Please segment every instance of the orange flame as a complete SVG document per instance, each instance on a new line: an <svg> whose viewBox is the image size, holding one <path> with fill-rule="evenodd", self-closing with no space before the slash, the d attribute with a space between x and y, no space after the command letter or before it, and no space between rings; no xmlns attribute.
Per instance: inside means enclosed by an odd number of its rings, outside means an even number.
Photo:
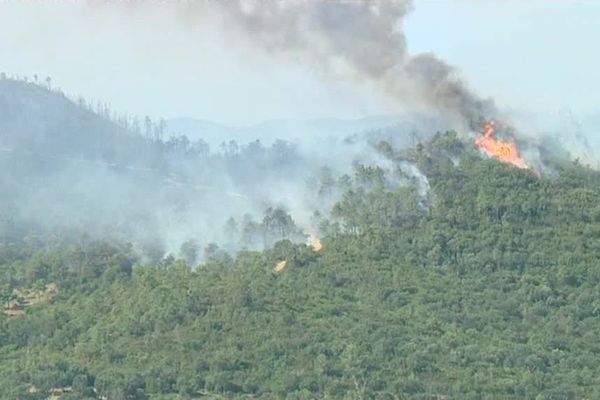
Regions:
<svg viewBox="0 0 600 400"><path fill-rule="evenodd" d="M312 247L312 248L314 252L319 252L323 247L323 246L320 240L317 236L313 234L309 234L307 241L307 244Z"/></svg>
<svg viewBox="0 0 600 400"><path fill-rule="evenodd" d="M529 167L521 156L515 142L505 142L495 138L496 125L493 121L486 123L484 130L484 135L477 138L475 142L478 148L483 151L491 157L495 158L507 164L509 164L522 169L529 169Z"/></svg>
<svg viewBox="0 0 600 400"><path fill-rule="evenodd" d="M278 261L274 269L274 273L276 273L278 274L282 272L286 269L288 265L288 260Z"/></svg>

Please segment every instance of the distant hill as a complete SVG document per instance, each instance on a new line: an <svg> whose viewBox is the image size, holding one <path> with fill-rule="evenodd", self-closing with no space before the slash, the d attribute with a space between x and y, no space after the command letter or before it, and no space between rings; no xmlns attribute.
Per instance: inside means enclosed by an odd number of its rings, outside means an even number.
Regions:
<svg viewBox="0 0 600 400"><path fill-rule="evenodd" d="M285 119L270 120L257 124L245 126L227 126L204 120L189 118L182 118L170 119L166 121L166 131L168 135L175 136L181 134L186 135L191 141L200 139L208 143L211 147L216 148L222 143L234 140L239 143L245 144L258 139L265 145L269 145L279 138L294 142L307 142L311 143L331 137L342 138L351 135L376 130L412 131L419 132L423 134L443 129L442 122L433 118L416 115L402 115L384 115L353 119L324 118L303 120Z"/></svg>
<svg viewBox="0 0 600 400"><path fill-rule="evenodd" d="M131 159L131 155L144 144L144 138L137 136L114 122L89 110L82 104L77 104L58 91L50 90L35 84L7 79L0 79L0 146L18 151L25 150L27 151L58 156L70 156L112 162L126 158Z"/></svg>
<svg viewBox="0 0 600 400"><path fill-rule="evenodd" d="M85 102L75 102L57 90L51 90L37 84L9 79L0 79L0 146L11 149L18 149L47 154L77 156L109 162L134 163L140 155L140 148L149 151L148 138L141 134L141 128L137 133L110 119L108 115L100 115L89 108ZM185 135L191 143L200 140L209 144L212 151L219 151L221 144L236 141L240 146L259 140L265 146L269 146L278 140L300 143L314 144L328 138L344 139L349 136L374 131L385 134L386 132L407 144L416 138L406 134L397 136L397 132L411 132L420 137L428 136L433 132L443 129L443 122L438 119L414 114L400 114L375 116L356 119L323 118L302 120L286 119L270 120L247 126L228 126L205 120L190 118L174 118L165 121L163 141Z"/></svg>

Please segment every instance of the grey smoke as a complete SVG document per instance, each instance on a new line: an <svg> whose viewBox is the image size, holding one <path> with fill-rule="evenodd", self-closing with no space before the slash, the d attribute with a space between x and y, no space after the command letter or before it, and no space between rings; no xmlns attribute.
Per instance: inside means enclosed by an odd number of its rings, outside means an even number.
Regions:
<svg viewBox="0 0 600 400"><path fill-rule="evenodd" d="M417 83L420 93L427 102L443 112L460 116L470 129L479 130L488 119L497 113L493 102L489 99L482 99L467 88L466 84L460 80L455 70L443 61L431 54L422 54L411 58L407 64L405 69L409 77Z"/></svg>
<svg viewBox="0 0 600 400"><path fill-rule="evenodd" d="M371 84L389 95L400 104L414 107L427 108L470 130L478 130L486 119L497 114L493 102L477 95L462 81L457 70L431 54L410 55L407 50L406 39L402 31L403 20L413 7L411 0L363 0L341 1L309 0L238 0L210 3L220 11L230 33L235 31L234 40L248 39L255 48L273 55L288 57L296 61L304 62L331 76L349 75L354 79Z"/></svg>

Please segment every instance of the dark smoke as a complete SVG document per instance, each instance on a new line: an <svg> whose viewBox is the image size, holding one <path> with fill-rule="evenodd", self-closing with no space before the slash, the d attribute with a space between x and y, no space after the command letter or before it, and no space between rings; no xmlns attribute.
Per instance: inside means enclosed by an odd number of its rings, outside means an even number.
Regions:
<svg viewBox="0 0 600 400"><path fill-rule="evenodd" d="M453 68L449 66L443 61L433 55L427 54L421 54L411 58L404 68L408 76L416 81L421 93L427 102L438 109L461 117L470 129L479 130L491 116L496 113L495 107L492 101L488 99L482 99L469 90L457 75Z"/></svg>
<svg viewBox="0 0 600 400"><path fill-rule="evenodd" d="M400 103L411 106L429 107L473 130L479 129L485 120L496 112L492 101L482 99L470 90L461 80L456 70L435 56L428 54L410 55L407 51L406 40L402 30L403 19L413 8L411 0L364 0L342 1L314 0L236 0L209 4L219 8L229 25L227 29L237 32L236 40L242 37L261 50L272 54L288 56L317 67L327 73L338 75L347 70L354 79L368 82L378 87Z"/></svg>

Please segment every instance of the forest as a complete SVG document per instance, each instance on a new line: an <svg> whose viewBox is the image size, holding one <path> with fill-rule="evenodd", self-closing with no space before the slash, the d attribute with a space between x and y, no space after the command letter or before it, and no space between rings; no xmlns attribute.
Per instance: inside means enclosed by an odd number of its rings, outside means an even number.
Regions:
<svg viewBox="0 0 600 400"><path fill-rule="evenodd" d="M323 206L311 216L323 247L318 251L306 244L289 214L276 208L265 208L264 218L244 224L272 235L261 249L247 243L233 249L215 244L206 247L199 262L193 244L179 254L160 252L150 258L127 240L84 234L66 239L55 231L6 236L0 242L0 298L5 312L0 313L0 394L7 399L134 399L492 399L524 399L555 400L600 398L600 345L596 334L600 329L600 173L581 163L548 152L543 159L545 170L541 175L511 167L483 156L462 135L448 130L405 149L383 140L374 145L381 163L355 163L347 174L323 167L307 184ZM288 267L277 273L273 267L284 259ZM228 223L241 237L240 220Z"/></svg>

